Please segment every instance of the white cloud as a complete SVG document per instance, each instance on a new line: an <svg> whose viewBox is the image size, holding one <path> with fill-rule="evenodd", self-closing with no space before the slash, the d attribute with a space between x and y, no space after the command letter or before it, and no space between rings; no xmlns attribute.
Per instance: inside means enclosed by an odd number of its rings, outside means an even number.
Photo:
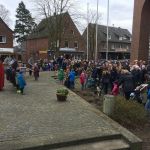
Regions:
<svg viewBox="0 0 150 150"><path fill-rule="evenodd" d="M116 27L120 27L129 29L131 32L132 28L132 22L133 10L133 6L134 0L110 0L110 25L114 24ZM19 4L20 0L0 0L0 3L4 5L5 5L6 8L9 9L10 13L11 13L11 17L10 18L12 19L13 23L11 27L14 28L15 16L16 13L15 13L17 6L18 8L18 2ZM82 10L83 13L84 11L86 15L87 6L87 2L89 2L90 6L90 9L96 11L96 8L97 0L79 0L80 4L77 8L78 10L78 8ZM105 25L106 25L107 17L107 0L99 0L99 11L102 15L102 18L101 23ZM28 0L23 0L27 8L28 9L35 14L33 11L33 3L32 3Z"/></svg>

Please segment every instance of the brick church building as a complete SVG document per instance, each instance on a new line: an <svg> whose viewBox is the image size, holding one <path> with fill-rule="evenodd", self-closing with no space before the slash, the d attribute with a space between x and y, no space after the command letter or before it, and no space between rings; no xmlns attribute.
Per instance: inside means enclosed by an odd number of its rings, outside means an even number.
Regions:
<svg viewBox="0 0 150 150"><path fill-rule="evenodd" d="M133 25L132 42L131 61L135 60L135 59L139 60L143 60L148 61L150 58L150 0L134 0L134 10Z"/></svg>

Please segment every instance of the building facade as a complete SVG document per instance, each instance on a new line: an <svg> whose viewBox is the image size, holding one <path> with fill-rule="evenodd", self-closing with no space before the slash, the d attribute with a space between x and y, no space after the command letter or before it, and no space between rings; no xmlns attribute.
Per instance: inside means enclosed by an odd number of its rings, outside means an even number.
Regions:
<svg viewBox="0 0 150 150"><path fill-rule="evenodd" d="M46 25L46 20L42 20L38 26L37 27L36 31L29 36L25 42L25 47L27 60L28 59L31 57L32 57L37 60L39 59L50 58L54 58L56 54L55 52L56 48L60 48L57 50L59 51L59 55L62 55L67 58L72 57L77 58L84 57L84 53L86 48L85 45L84 41L80 33L77 28L72 19L68 13L64 13L63 18L63 25L61 35L61 39L53 41L50 39L48 33L49 35L50 30L46 29L48 28ZM53 33L54 35L56 34L54 33ZM50 29L53 30L55 29Z"/></svg>
<svg viewBox="0 0 150 150"><path fill-rule="evenodd" d="M149 18L150 12L150 0L134 0L134 8L133 23L133 27L132 36L133 34L132 41L132 46L131 61L136 60L143 60L148 61L150 58L150 16Z"/></svg>
<svg viewBox="0 0 150 150"><path fill-rule="evenodd" d="M131 36L130 32L126 29L119 28L115 27L109 27L108 47L108 59L116 60L121 59L128 59L130 58L131 44ZM98 25L98 59L106 59L107 45L107 26L102 25ZM89 59L93 59L95 58L95 54L96 36L96 24L92 24L90 23L88 27L89 31L89 38L88 36L89 42L87 43L89 43L88 47L89 51ZM86 42L87 38L87 29L86 29L83 34L84 39Z"/></svg>
<svg viewBox="0 0 150 150"><path fill-rule="evenodd" d="M6 58L4 57L13 55L14 51L13 50L13 32L4 21L0 18L0 56Z"/></svg>

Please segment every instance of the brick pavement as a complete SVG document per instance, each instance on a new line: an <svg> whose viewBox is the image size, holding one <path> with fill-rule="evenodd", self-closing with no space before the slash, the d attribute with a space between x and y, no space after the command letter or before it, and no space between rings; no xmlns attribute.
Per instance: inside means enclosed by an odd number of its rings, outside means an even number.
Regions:
<svg viewBox="0 0 150 150"><path fill-rule="evenodd" d="M56 97L56 90L62 86L57 84L51 77L49 73L42 73L39 81L35 81L31 78L27 77L27 86L25 90L25 95L17 94L14 88L10 83L6 82L6 85L4 91L0 92L0 121L1 119L0 128L0 150L12 150L47 145L53 145L54 147L60 143L65 143L75 141L80 141L86 139L101 139L106 138L110 139L117 138L121 136L127 139L128 142L135 146L138 145L140 146L141 140L125 129L110 119L102 113L86 102L81 98L74 93L70 91L70 93L67 102L57 102Z"/></svg>

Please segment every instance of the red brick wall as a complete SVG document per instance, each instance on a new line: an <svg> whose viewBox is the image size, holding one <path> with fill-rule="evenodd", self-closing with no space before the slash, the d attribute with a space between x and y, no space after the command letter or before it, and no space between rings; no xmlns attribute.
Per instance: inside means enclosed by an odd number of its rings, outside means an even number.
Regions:
<svg viewBox="0 0 150 150"><path fill-rule="evenodd" d="M12 32L10 28L9 30L9 28L0 18L0 35L5 36L6 36L6 43L0 43L0 48L13 48L13 32Z"/></svg>
<svg viewBox="0 0 150 150"><path fill-rule="evenodd" d="M69 15L66 15L65 18L64 33L62 35L61 47L64 47L64 44L66 40L69 41L69 48L75 48L74 46L74 42L77 41L78 43L78 49L77 47L76 51L84 51L86 50L86 46L84 41L80 33L75 25L73 21ZM74 33L75 34L72 34L72 30Z"/></svg>
<svg viewBox="0 0 150 150"><path fill-rule="evenodd" d="M148 39L150 34L150 17L149 19L150 11L150 1L148 0L134 0L134 8L133 25L132 39L131 54L131 61L136 60L134 59L143 60L148 60L148 55L149 43Z"/></svg>
<svg viewBox="0 0 150 150"><path fill-rule="evenodd" d="M27 40L25 45L26 53L27 61L32 55L36 55L36 58L39 58L39 56L43 58L46 58L44 57L48 55L44 54L40 54L40 51L47 51L48 49L48 39L46 38L41 38L37 39L33 39Z"/></svg>
<svg viewBox="0 0 150 150"><path fill-rule="evenodd" d="M85 45L85 43L82 37L74 23L69 15L66 15L64 19L65 19L65 24L63 25L64 29L64 33L62 35L60 46L62 48L66 47L64 45L64 44L66 40L69 42L69 48L75 48L74 46L74 42L77 41L78 43L78 49L77 47L76 51L84 51L86 50ZM42 50L48 50L48 38L42 38L36 39L36 38L34 39L28 39L26 42L26 47L25 45L26 49L27 59L29 59L32 55L33 53L38 55L38 58L47 58L47 54L40 54L39 51ZM74 33L74 34L71 33L72 29Z"/></svg>

